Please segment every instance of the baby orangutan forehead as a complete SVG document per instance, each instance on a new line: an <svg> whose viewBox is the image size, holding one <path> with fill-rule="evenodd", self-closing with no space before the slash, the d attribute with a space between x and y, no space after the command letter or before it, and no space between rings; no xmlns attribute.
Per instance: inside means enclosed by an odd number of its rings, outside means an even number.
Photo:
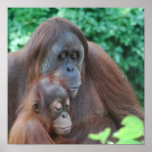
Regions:
<svg viewBox="0 0 152 152"><path fill-rule="evenodd" d="M51 96L55 98L64 98L65 99L68 95L65 88L64 89L61 85L57 84L52 84L54 85L49 85L46 89L46 94L49 96Z"/></svg>

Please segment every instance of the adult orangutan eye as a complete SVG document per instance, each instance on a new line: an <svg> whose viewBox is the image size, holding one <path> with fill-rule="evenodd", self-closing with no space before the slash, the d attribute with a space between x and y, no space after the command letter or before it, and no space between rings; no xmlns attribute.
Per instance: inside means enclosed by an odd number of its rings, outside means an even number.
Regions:
<svg viewBox="0 0 152 152"><path fill-rule="evenodd" d="M65 51L61 53L58 57L59 60L64 60L68 54L68 53L69 52Z"/></svg>
<svg viewBox="0 0 152 152"><path fill-rule="evenodd" d="M66 105L66 109L69 109L70 107L70 105Z"/></svg>
<svg viewBox="0 0 152 152"><path fill-rule="evenodd" d="M66 108L69 109L70 108L70 104L69 97L66 101Z"/></svg>
<svg viewBox="0 0 152 152"><path fill-rule="evenodd" d="M40 111L40 103L37 101L35 101L32 106L32 108L34 112L39 113Z"/></svg>
<svg viewBox="0 0 152 152"><path fill-rule="evenodd" d="M71 55L71 58L74 59L74 60L79 58L79 52L78 51L74 51Z"/></svg>

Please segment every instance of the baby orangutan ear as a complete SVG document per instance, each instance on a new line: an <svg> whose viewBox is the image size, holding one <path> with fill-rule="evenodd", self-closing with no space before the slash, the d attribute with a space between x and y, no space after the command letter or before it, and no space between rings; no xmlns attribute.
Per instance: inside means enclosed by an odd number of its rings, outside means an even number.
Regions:
<svg viewBox="0 0 152 152"><path fill-rule="evenodd" d="M33 111L37 113L41 112L40 111L40 103L38 101L34 101L33 105L32 106Z"/></svg>

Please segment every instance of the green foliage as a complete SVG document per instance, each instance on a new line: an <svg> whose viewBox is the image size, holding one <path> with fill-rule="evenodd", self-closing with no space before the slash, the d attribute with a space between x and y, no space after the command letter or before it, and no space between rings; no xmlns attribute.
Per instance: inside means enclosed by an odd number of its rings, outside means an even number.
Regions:
<svg viewBox="0 0 152 152"><path fill-rule="evenodd" d="M34 30L40 23L44 21L48 18L53 16L57 11L55 8L50 10L49 8L9 8L8 11L8 51L11 52L16 51L22 48L27 42L32 34Z"/></svg>
<svg viewBox="0 0 152 152"><path fill-rule="evenodd" d="M129 140L138 138L144 135L144 127L143 123L138 117L134 116L129 116L127 117L123 120L121 124L125 126L120 129L118 129L120 130L113 135L113 136L118 139Z"/></svg>
<svg viewBox="0 0 152 152"><path fill-rule="evenodd" d="M105 144L107 140L107 139L109 136L111 132L111 128L107 128L102 132L101 132L98 134L89 134L89 138L93 140L100 140L101 143Z"/></svg>
<svg viewBox="0 0 152 152"><path fill-rule="evenodd" d="M93 41L98 44L107 51L109 55L113 58L127 78L131 83L136 92L136 93L142 104L144 107L144 44L144 9L140 8L8 8L8 51L16 51L22 48L29 38L36 27L42 22L48 18L54 16L58 16L66 18L70 20L76 24L84 33L88 40Z"/></svg>
<svg viewBox="0 0 152 152"><path fill-rule="evenodd" d="M137 139L144 136L144 126L143 121L138 118L139 117L134 116L130 115L132 116L127 116L123 119L121 123L124 126L117 131L118 132L113 133L113 137L114 137L118 140L115 144L144 144L144 141L138 141ZM89 134L89 136L88 137L93 140L98 140L103 144L107 143L108 144L114 144L114 143L110 141L106 140L109 138L111 130L109 129L111 128L106 128L104 131L97 134Z"/></svg>

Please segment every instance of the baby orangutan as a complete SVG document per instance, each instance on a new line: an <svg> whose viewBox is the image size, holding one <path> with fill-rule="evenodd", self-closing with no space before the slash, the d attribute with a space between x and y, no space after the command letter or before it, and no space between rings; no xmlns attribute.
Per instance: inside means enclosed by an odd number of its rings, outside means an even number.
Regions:
<svg viewBox="0 0 152 152"><path fill-rule="evenodd" d="M70 114L70 102L67 90L63 86L61 82L56 78L52 79L52 81L50 77L46 77L35 83L32 85L30 90L27 96L24 100L22 104L19 108L20 113L19 114L16 120L11 129L9 136L9 144L55 144L56 139L60 138L61 135L67 135L70 133L72 125Z"/></svg>

